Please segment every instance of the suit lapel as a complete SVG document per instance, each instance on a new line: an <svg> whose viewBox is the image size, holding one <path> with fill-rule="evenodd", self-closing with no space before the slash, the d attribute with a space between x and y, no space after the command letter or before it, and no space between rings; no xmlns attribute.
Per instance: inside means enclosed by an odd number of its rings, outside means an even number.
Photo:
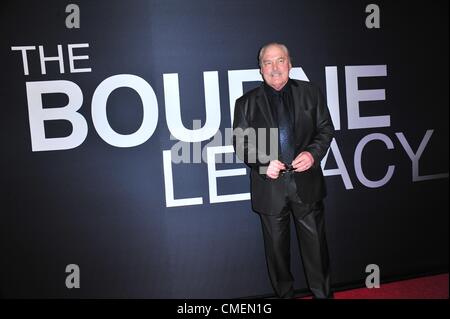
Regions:
<svg viewBox="0 0 450 319"><path fill-rule="evenodd" d="M305 107L305 103L302 100L302 93L298 83L294 80L291 80L291 89L293 100L294 108L293 106L294 114L294 134L297 138L301 135L302 125L302 121L304 118Z"/></svg>

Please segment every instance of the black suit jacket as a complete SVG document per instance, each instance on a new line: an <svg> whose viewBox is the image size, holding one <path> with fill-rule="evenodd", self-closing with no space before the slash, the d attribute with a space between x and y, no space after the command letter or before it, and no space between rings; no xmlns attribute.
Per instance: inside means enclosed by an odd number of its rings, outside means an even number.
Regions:
<svg viewBox="0 0 450 319"><path fill-rule="evenodd" d="M251 195L253 209L259 213L268 214L278 214L285 204L285 190L286 184L280 177L274 180L267 177L265 173L270 160L280 159L270 151L270 138L277 138L277 135L269 135L270 128L276 128L277 125L262 83L261 86L248 92L237 100L235 106L233 127L234 131L233 138L233 145L238 157L246 163L251 169ZM303 203L314 203L326 197L326 187L320 163L330 145L335 131L323 95L318 87L309 82L289 79L291 87L294 109L294 129L295 151L296 156L303 151L309 151L314 158L314 165L309 169L303 172L295 172L294 177L297 187L297 193ZM248 129L254 129L256 140L247 137L252 135ZM266 131L266 139L263 135L264 130Z"/></svg>

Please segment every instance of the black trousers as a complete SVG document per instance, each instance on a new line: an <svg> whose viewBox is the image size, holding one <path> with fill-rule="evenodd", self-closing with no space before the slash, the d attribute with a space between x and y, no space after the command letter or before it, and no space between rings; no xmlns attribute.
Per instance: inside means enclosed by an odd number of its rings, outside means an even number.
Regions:
<svg viewBox="0 0 450 319"><path fill-rule="evenodd" d="M325 233L324 211L323 202L321 201L311 204L305 204L300 201L294 192L291 179L287 176L285 177L290 186L286 188L286 204L280 213L276 215L270 215L260 214L262 225L265 250L269 276L274 290L277 296L281 298L290 298L294 296L294 289L293 285L294 281L290 268L290 219L292 213L296 231L297 238L308 286L315 298L331 298L329 256Z"/></svg>

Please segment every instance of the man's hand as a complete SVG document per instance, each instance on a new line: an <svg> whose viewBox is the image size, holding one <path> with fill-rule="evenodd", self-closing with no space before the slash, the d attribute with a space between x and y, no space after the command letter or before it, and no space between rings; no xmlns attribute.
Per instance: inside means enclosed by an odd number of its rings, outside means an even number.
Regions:
<svg viewBox="0 0 450 319"><path fill-rule="evenodd" d="M277 179L279 176L280 171L285 169L285 165L281 162L277 160L274 160L270 161L266 174L269 178L273 179Z"/></svg>
<svg viewBox="0 0 450 319"><path fill-rule="evenodd" d="M301 153L294 159L294 160L292 164L296 172L300 172L305 171L312 167L314 163L314 159L310 152L305 151Z"/></svg>

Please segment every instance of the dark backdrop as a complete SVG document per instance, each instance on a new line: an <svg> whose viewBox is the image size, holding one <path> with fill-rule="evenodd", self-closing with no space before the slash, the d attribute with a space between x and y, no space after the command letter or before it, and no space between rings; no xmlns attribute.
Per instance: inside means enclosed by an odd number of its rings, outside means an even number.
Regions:
<svg viewBox="0 0 450 319"><path fill-rule="evenodd" d="M194 119L206 120L203 72L218 71L221 115L220 132L231 126L228 70L258 69L256 57L259 46L270 41L280 41L290 48L294 67L301 67L310 80L320 86L326 95L325 66L337 67L340 125L335 140L352 185L351 189L345 186L342 176L330 174L339 165L335 152L331 152L324 166L329 193L326 202L327 233L332 264L333 286L364 285L366 264L378 264L382 281L448 270L448 1L430 1L419 6L407 1L377 1L381 14L381 29L368 29L365 24L367 1L138 1L78 1L81 17L79 29L67 29L65 25L67 1L7 1L1 8L1 150L0 294L7 297L229 298L272 294L266 268L259 221L248 200L219 203L210 203L207 163L172 165L174 198L203 197L202 205L167 207L162 154L178 141L171 140L166 120L163 74L178 73L183 124L190 129ZM157 97L159 114L156 130L146 142L133 147L116 147L104 141L94 127L91 114L92 97L100 82L116 74L134 74L149 83ZM80 111L88 124L88 136L80 146L68 150L32 151L26 82L64 80L76 83L82 91L83 103ZM359 89L385 89L386 100L359 103L361 116L389 115L389 127L349 129L347 120L345 66L386 65L387 76L358 79ZM143 115L141 99L132 88L119 88L109 95L107 111L110 124L119 134L131 134L139 128ZM383 134L393 142L392 150L379 141L367 143L362 156L362 169L368 179L377 180L385 176L388 165L396 166L392 178L382 187L366 187L357 177L354 162L356 146L366 136L375 133ZM402 133L415 153L428 129L433 133L419 161L419 176L442 174L423 181L414 180L411 160L395 133ZM220 195L249 192L248 175L217 178L217 188ZM76 62L77 67L91 67L93 72L69 73L67 44L88 43L90 47L74 51L79 55L88 54L90 59ZM58 43L63 47L65 74L60 74L57 62L47 62L47 74L41 74L37 45L43 45L47 56L56 56ZM46 137L68 136L73 131L68 121L45 121ZM77 263L81 272L81 288L67 290L65 266ZM297 289L304 290L306 286L297 246L292 246L292 260ZM47 94L42 98L45 107L60 107L68 103L65 94ZM28 55L30 75L24 75L21 53L12 46L36 46ZM244 168L243 164L216 164L218 169ZM244 84L244 92L256 86L257 81Z"/></svg>

